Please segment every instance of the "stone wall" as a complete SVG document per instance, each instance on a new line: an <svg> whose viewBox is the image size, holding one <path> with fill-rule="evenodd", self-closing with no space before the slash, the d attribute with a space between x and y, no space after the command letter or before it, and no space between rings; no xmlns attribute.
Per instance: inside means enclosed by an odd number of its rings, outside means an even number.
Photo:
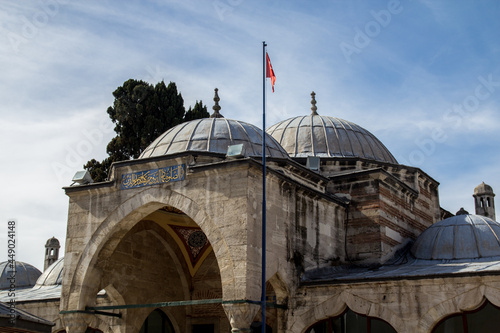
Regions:
<svg viewBox="0 0 500 333"><path fill-rule="evenodd" d="M357 162L358 169L330 176L331 181L328 185L328 190L333 193L348 195L351 199L349 207L349 218L347 222L347 261L370 264L380 264L391 258L397 250L409 242L415 240L418 235L428 227L439 220L440 210L437 189L437 183L424 174L413 168L409 169L403 166L397 168L373 164L371 168ZM338 168L337 162L332 162L331 171ZM328 160L324 163L328 166Z"/></svg>
<svg viewBox="0 0 500 333"><path fill-rule="evenodd" d="M328 284L313 286L305 286L299 290L290 301L294 308L293 312L289 312L287 332L302 333L309 327L322 320L340 315L347 307L359 314L371 317L379 318L387 322L398 332L429 333L439 321L450 315L464 311L476 309L487 299L496 306L500 306L500 283L495 276L464 277L431 277L412 280L398 279L391 281L352 282L348 284Z"/></svg>
<svg viewBox="0 0 500 333"><path fill-rule="evenodd" d="M59 313L59 299L55 300L34 301L28 302L17 302L15 307L28 312L31 314L49 321L53 322L55 325L53 330L54 332L61 328L62 326Z"/></svg>

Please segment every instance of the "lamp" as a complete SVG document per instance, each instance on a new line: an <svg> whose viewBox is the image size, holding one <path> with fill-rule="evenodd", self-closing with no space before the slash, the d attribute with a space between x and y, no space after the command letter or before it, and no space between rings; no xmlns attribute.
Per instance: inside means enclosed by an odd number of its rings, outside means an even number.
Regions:
<svg viewBox="0 0 500 333"><path fill-rule="evenodd" d="M234 145L230 145L227 150L226 157L231 158L240 158L244 157L244 144L238 144Z"/></svg>
<svg viewBox="0 0 500 333"><path fill-rule="evenodd" d="M73 182L74 183L70 185L72 186L73 185L76 183L79 185L84 185L88 184L93 183L93 180L88 170L85 170L81 171L77 171L72 180Z"/></svg>

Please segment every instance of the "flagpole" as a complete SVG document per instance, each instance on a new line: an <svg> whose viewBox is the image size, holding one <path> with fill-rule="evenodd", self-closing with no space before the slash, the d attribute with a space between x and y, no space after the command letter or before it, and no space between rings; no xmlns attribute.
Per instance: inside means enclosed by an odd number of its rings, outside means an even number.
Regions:
<svg viewBox="0 0 500 333"><path fill-rule="evenodd" d="M263 40L263 110L262 145L263 182L262 185L263 190L262 211L262 270L261 293L261 314L262 320L261 333L266 333L266 285L265 287L266 281L266 157L265 153L266 149L266 140L265 131L266 127L265 106L266 102L265 97L266 89L266 48L267 44Z"/></svg>

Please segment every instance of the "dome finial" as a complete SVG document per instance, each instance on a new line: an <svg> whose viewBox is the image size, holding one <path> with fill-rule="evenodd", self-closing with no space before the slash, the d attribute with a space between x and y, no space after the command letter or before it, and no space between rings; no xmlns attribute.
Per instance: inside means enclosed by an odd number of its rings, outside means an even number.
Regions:
<svg viewBox="0 0 500 333"><path fill-rule="evenodd" d="M219 96L218 95L218 88L216 88L214 89L215 93L214 97L213 99L215 103L213 107L212 108L214 111L210 118L225 118L219 112L221 108L218 103L220 100Z"/></svg>
<svg viewBox="0 0 500 333"><path fill-rule="evenodd" d="M311 115L317 115L319 114L315 111L317 110L315 96L316 95L314 91L312 91L311 96L311 102L312 106L311 108L312 112Z"/></svg>
<svg viewBox="0 0 500 333"><path fill-rule="evenodd" d="M462 207L459 211L457 211L456 215L467 215L470 213L468 212Z"/></svg>

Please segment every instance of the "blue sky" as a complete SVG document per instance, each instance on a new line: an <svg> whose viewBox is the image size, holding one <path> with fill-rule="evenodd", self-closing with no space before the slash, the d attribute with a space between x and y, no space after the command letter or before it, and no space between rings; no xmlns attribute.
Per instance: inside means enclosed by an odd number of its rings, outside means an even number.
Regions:
<svg viewBox="0 0 500 333"><path fill-rule="evenodd" d="M105 158L105 147L114 133L105 109L113 103L112 92L129 78L140 79L153 83L174 81L184 98L186 109L200 99L211 108L214 88L219 88L221 112L225 117L249 122L261 127L261 66L262 40L266 41L277 79L274 95L269 92L267 100L267 124L310 113L310 92L315 90L319 114L338 117L357 123L376 135L401 163L416 166L440 182L440 203L443 208L455 213L461 206L473 213L472 194L474 187L484 181L500 193L500 36L500 1L304 1L196 0L160 1L96 1L41 0L37 1L5 1L0 3L0 136L3 150L0 165L4 179L0 199L0 219L5 222L12 217L18 220L18 259L42 268L44 242L53 235L65 242L68 200L61 188L70 184L72 176L90 158ZM0 230L0 248L6 248L6 222ZM6 260L6 253L0 252L0 260Z"/></svg>

